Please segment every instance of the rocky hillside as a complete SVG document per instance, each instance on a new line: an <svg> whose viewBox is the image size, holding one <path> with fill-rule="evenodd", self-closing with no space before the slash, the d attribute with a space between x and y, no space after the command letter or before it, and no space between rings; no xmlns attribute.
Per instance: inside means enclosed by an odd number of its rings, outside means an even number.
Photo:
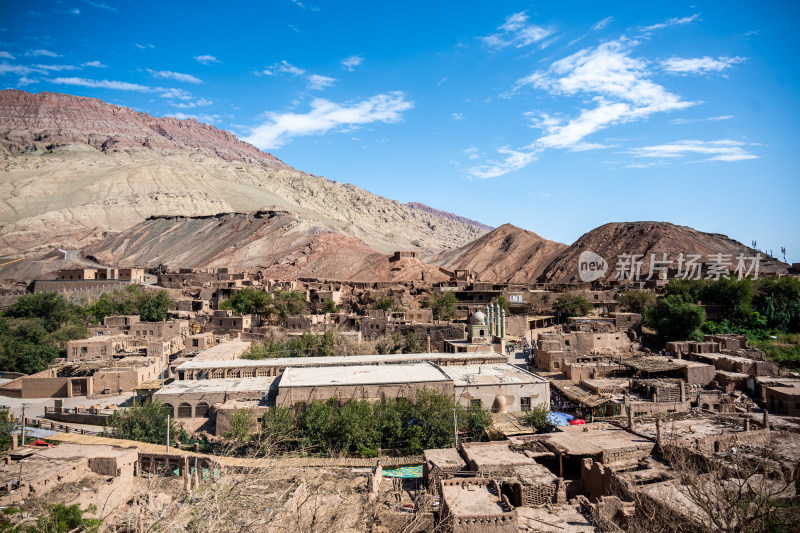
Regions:
<svg viewBox="0 0 800 533"><path fill-rule="evenodd" d="M485 232L480 225L432 210L420 210L370 193L353 185L337 183L296 170L226 132L195 121L155 117L93 99L53 93L32 94L15 90L0 91L0 238L1 256L34 258L58 248L69 249L86 247L125 231L153 216L207 216L225 213L251 213L273 205L331 232L359 239L378 252L388 255L396 250L416 249L425 257L467 244ZM6 278L0 266L0 279Z"/></svg>
<svg viewBox="0 0 800 533"><path fill-rule="evenodd" d="M564 244L547 240L532 232L508 224L504 225L460 248L447 252L432 260L432 263L451 269L468 269L477 275L478 279L485 281L521 283L535 282L556 255L566 248Z"/></svg>
<svg viewBox="0 0 800 533"><path fill-rule="evenodd" d="M692 228L664 222L641 221L609 223L594 229L583 235L572 245L564 250L553 260L540 277L540 282L567 283L580 281L578 269L580 255L585 252L592 252L603 258L608 266L604 276L600 279L616 279L618 257L623 254L643 254L641 271L644 278L650 272L650 257L653 253L658 261L667 253L667 261L672 261L673 269L677 268L677 260L680 253L701 255L700 263L710 263L709 256L713 254L728 254L732 256L732 272L736 265L735 257L740 254L749 257L754 255L753 250L724 235L701 232ZM760 273L786 272L788 266L774 259L761 258Z"/></svg>
<svg viewBox="0 0 800 533"><path fill-rule="evenodd" d="M159 118L127 108L110 105L98 99L46 92L35 94L9 89L0 92L0 153L18 154L46 149L51 146L62 144L85 144L103 152L128 148L172 149L216 157L227 161L240 161L259 165L268 168L290 168L285 163L224 131L192 119L184 120L168 117Z"/></svg>
<svg viewBox="0 0 800 533"><path fill-rule="evenodd" d="M446 219L461 222L475 227L482 231L488 232L494 229L494 228L480 222L448 212L436 209L424 204L417 202L410 202L405 204L406 206Z"/></svg>
<svg viewBox="0 0 800 533"><path fill-rule="evenodd" d="M378 253L360 239L343 235L316 224L311 220L277 208L247 214L233 213L192 217L160 216L151 218L85 249L87 256L102 264L151 267L160 264L173 268L229 267L236 270L261 271L269 279L295 279L299 277L313 277L338 280L375 281L421 280L423 272L426 280L439 281L447 278L436 268L414 259L390 263L389 256Z"/></svg>

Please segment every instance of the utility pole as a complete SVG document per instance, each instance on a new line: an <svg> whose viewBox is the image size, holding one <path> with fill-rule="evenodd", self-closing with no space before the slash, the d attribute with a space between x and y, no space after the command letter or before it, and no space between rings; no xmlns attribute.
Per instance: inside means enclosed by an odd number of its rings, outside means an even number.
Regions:
<svg viewBox="0 0 800 533"><path fill-rule="evenodd" d="M22 416L21 437L21 446L25 446L25 405L27 405L23 403L22 410Z"/></svg>
<svg viewBox="0 0 800 533"><path fill-rule="evenodd" d="M458 442L457 421L457 411L455 407L453 408L454 426L455 447L457 450L458 446Z"/></svg>
<svg viewBox="0 0 800 533"><path fill-rule="evenodd" d="M170 423L170 415L167 415L167 419L166 438L166 453L169 454L170 447L169 444Z"/></svg>

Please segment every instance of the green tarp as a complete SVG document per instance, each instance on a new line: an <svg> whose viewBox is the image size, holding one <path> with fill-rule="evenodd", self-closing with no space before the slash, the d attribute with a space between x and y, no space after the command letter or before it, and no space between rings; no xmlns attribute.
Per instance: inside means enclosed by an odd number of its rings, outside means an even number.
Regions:
<svg viewBox="0 0 800 533"><path fill-rule="evenodd" d="M412 466L393 469L387 469L382 471L382 475L385 477L398 478L423 478L423 468L421 464L417 466Z"/></svg>

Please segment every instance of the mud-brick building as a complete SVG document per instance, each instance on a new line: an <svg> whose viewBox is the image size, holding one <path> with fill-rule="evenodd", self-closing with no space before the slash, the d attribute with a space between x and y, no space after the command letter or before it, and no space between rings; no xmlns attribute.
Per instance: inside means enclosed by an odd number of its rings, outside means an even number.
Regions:
<svg viewBox="0 0 800 533"><path fill-rule="evenodd" d="M441 481L441 525L444 531L455 533L518 533L518 521L517 512L506 496L502 494L498 483L494 480L483 478L466 478L464 479L449 479Z"/></svg>
<svg viewBox="0 0 800 533"><path fill-rule="evenodd" d="M548 407L550 399L550 385L547 379L509 364L485 364L450 366L442 366L440 370L453 381L456 403L473 408L483 408L502 413L528 411L533 407Z"/></svg>
<svg viewBox="0 0 800 533"><path fill-rule="evenodd" d="M287 368L280 379L276 405L286 407L302 404L309 404L314 401L326 401L333 398L342 403L352 399L359 400L378 401L384 399L405 398L413 400L419 390L426 390L450 397L454 396L452 380L437 367L428 362L406 364L350 366L346 367L323 367Z"/></svg>

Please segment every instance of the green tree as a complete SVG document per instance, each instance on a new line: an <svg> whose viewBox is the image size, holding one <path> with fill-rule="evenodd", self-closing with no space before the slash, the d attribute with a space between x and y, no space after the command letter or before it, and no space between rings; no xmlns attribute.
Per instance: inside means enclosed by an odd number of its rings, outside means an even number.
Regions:
<svg viewBox="0 0 800 533"><path fill-rule="evenodd" d="M321 307L320 309L321 313L338 313L340 309L332 298L325 298L321 303Z"/></svg>
<svg viewBox="0 0 800 533"><path fill-rule="evenodd" d="M270 313L273 303L273 299L271 295L263 291L250 287L245 288L235 291L231 297L220 305L221 309L233 310L242 315L251 314L266 315Z"/></svg>
<svg viewBox="0 0 800 533"><path fill-rule="evenodd" d="M134 402L133 406L115 411L107 422L105 432L109 436L113 438L131 440L156 444L166 444L167 430L169 426L169 436L175 435L174 419L170 417L168 425L168 411L164 407L159 399L148 399L141 403Z"/></svg>
<svg viewBox="0 0 800 533"><path fill-rule="evenodd" d="M401 310L395 299L391 296L387 296L375 302L375 307L384 311L397 311Z"/></svg>
<svg viewBox="0 0 800 533"><path fill-rule="evenodd" d="M83 308L72 303L59 293L55 292L45 292L41 293L23 294L8 308L9 315L18 318L28 319L33 318L40 319L42 326L46 331L51 332L55 331L63 324L69 322L79 322L83 317Z"/></svg>
<svg viewBox="0 0 800 533"><path fill-rule="evenodd" d="M414 332L409 332L405 337L405 343L402 349L402 353L407 354L420 353L424 353L427 347L423 346L421 336Z"/></svg>
<svg viewBox="0 0 800 533"><path fill-rule="evenodd" d="M644 323L657 331L662 340L668 341L698 339L703 338L699 328L703 325L705 318L705 311L697 305L686 302L676 295L670 295L661 299L656 306L652 308L646 313Z"/></svg>
<svg viewBox="0 0 800 533"><path fill-rule="evenodd" d="M647 310L656 305L657 301L657 297L652 291L640 290L624 291L619 297L619 302L623 311L628 312L644 314Z"/></svg>
<svg viewBox="0 0 800 533"><path fill-rule="evenodd" d="M508 300L504 295L500 295L495 299L493 303L495 303L499 305L501 309L505 311L506 316L510 315L510 304Z"/></svg>
<svg viewBox="0 0 800 533"><path fill-rule="evenodd" d="M297 291L283 291L279 289L272 294L273 302L273 312L283 323L288 316L303 315L306 311L305 295L301 292Z"/></svg>
<svg viewBox="0 0 800 533"><path fill-rule="evenodd" d="M588 314L593 308L586 298L580 295L570 293L558 296L554 301L551 308L556 316L558 322L565 320L569 317L584 316Z"/></svg>
<svg viewBox="0 0 800 533"><path fill-rule="evenodd" d="M432 309L433 318L436 320L450 320L456 313L458 301L454 293L449 291L443 292L433 292L423 304L424 307L428 307Z"/></svg>
<svg viewBox="0 0 800 533"><path fill-rule="evenodd" d="M530 411L529 411L524 415L528 423L538 432L540 432L548 428L549 424L547 420L548 410L542 406L532 406Z"/></svg>
<svg viewBox="0 0 800 533"><path fill-rule="evenodd" d="M251 430L256 420L253 408L244 408L240 409L235 406L233 414L230 417L230 430L223 432L222 437L228 439L235 441L240 446L248 443L251 439Z"/></svg>
<svg viewBox="0 0 800 533"><path fill-rule="evenodd" d="M11 447L12 433L17 423L17 420L6 406L5 407L0 408L0 452L3 452L7 450Z"/></svg>

